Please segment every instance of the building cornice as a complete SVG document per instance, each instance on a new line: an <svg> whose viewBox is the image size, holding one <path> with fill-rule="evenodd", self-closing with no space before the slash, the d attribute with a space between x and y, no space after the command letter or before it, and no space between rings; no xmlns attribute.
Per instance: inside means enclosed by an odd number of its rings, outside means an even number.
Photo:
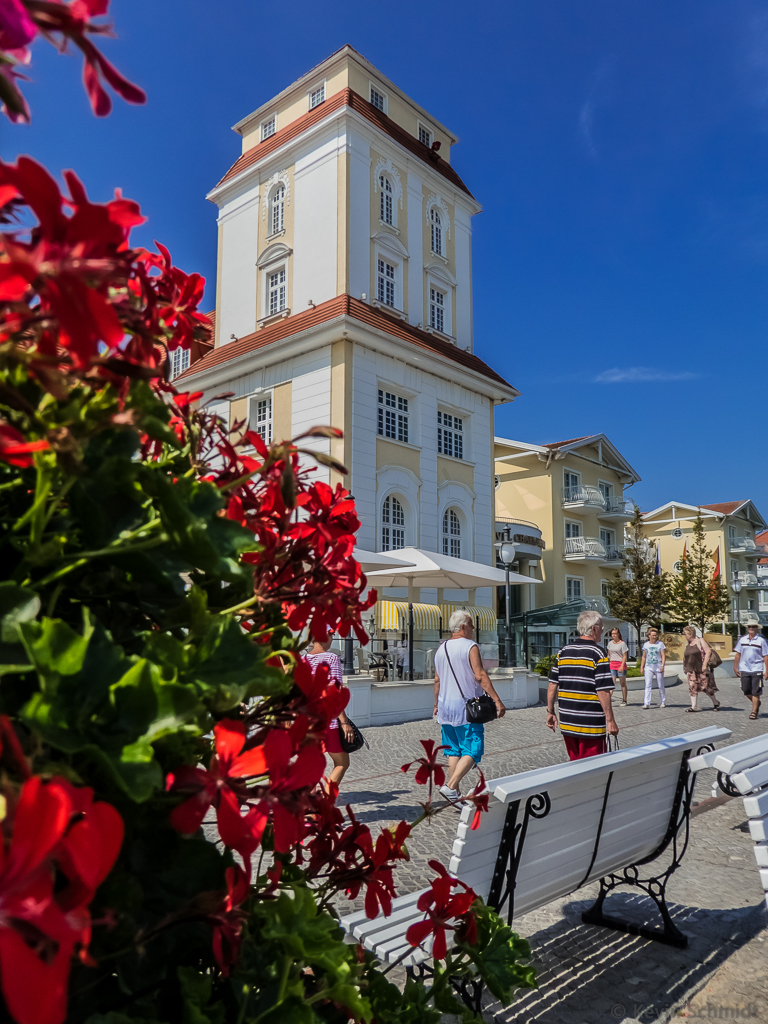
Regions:
<svg viewBox="0 0 768 1024"><path fill-rule="evenodd" d="M244 172L260 164L262 160L273 155L311 129L322 124L334 114L346 107L383 132L422 164L432 168L440 177L453 185L475 201L470 191L452 166L360 95L348 87L331 96L321 104L267 139L258 143L239 157L206 198L216 201L221 188L235 179L240 180Z"/></svg>
<svg viewBox="0 0 768 1024"><path fill-rule="evenodd" d="M395 320L349 295L343 295L215 349L174 381L180 386L209 389L250 371L255 365L262 366L285 360L302 351L312 349L343 337L386 353L454 383L463 378L467 386L498 403L510 402L519 395L518 391L478 357L404 322Z"/></svg>

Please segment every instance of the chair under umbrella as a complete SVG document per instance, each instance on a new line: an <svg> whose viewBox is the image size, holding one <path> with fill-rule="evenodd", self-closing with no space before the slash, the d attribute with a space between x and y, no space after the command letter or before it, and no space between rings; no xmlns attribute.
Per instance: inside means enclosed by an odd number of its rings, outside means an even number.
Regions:
<svg viewBox="0 0 768 1024"><path fill-rule="evenodd" d="M406 567L377 570L366 574L370 585L382 587L414 587L434 589L444 588L465 590L480 587L504 585L507 580L506 571L485 564L413 547L397 549L397 555L410 563ZM409 601L409 641L408 670L409 679L413 679L413 607ZM518 573L509 572L510 584L528 584L541 582Z"/></svg>

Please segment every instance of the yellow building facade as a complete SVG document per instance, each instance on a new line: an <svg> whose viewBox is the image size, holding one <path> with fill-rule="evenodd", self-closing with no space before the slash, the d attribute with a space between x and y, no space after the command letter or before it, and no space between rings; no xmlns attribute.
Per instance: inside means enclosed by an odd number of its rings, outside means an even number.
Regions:
<svg viewBox="0 0 768 1024"><path fill-rule="evenodd" d="M657 544L662 572L680 572L684 551L692 544L694 520L701 514L708 550L713 556L713 570L718 554L722 581L728 586L731 603L729 621L743 623L754 615L768 625L768 613L760 611L760 595L768 590L768 580L758 573L758 562L768 554L765 546L756 540L756 535L766 528L765 521L752 501L746 500L696 506L679 502L670 502L644 515L644 535ZM730 584L735 581L742 583L739 595L734 594Z"/></svg>
<svg viewBox="0 0 768 1024"><path fill-rule="evenodd" d="M496 437L494 453L497 535L509 524L513 535L523 528L514 525L517 520L538 526L545 546L540 559L530 559L526 553L519 557L528 563L528 575L535 575L544 582L537 587L525 588L523 611L538 607L589 600L606 613L604 599L607 583L621 566L624 549L624 526L633 516L633 503L625 497L625 490L641 478L605 435L599 434L541 446Z"/></svg>

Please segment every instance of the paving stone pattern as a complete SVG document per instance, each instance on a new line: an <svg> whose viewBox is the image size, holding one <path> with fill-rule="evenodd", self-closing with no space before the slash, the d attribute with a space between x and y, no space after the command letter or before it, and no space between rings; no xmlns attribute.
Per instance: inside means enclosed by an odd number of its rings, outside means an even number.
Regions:
<svg viewBox="0 0 768 1024"><path fill-rule="evenodd" d="M596 898L596 884L515 920L515 929L530 941L539 976L539 989L521 994L509 1008L488 1001L483 1016L500 1024L597 1024L681 1020L697 1016L768 1021L768 917L741 800L711 801L715 772L701 772L694 798L702 810L692 818L690 848L670 883L667 896L677 925L690 937L686 951L581 923L581 912ZM352 764L342 786L340 802L350 803L358 817L373 826L416 817L425 792L399 766L422 755L420 739L440 739L439 727L432 721L363 729L371 749L352 754ZM711 725L728 726L736 742L768 731L768 713L753 721L748 720L748 705L735 678L718 678L721 711L713 713L709 699L699 695L700 713L684 713L689 701L685 685L668 689L667 707L647 709L641 709L641 695L630 692L630 706L619 707L620 696L613 698L622 748ZM546 729L544 707L508 711L504 719L486 726L486 752L481 766L489 779L566 761L562 738ZM411 861L397 868L398 889L401 895L425 886L433 875L426 862L433 857L447 863L457 821L457 813L451 810L418 827L409 843ZM620 917L654 920L650 901L625 888L610 897L605 910ZM361 907L361 900L338 906L342 914Z"/></svg>

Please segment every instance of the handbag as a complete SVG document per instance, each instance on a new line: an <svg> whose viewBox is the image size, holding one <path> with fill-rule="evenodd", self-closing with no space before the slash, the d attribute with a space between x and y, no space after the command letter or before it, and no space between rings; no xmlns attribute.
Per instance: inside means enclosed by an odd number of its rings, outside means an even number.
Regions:
<svg viewBox="0 0 768 1024"><path fill-rule="evenodd" d="M708 670L713 670L717 667L722 665L722 660L718 652L711 646L710 650L708 666ZM700 648L702 655L702 662L706 655L702 649Z"/></svg>
<svg viewBox="0 0 768 1024"><path fill-rule="evenodd" d="M607 752L614 752L619 751L620 748L618 735L607 734Z"/></svg>
<svg viewBox="0 0 768 1024"><path fill-rule="evenodd" d="M483 724L497 718L497 708L492 698L485 692L479 697L466 698L451 663L448 651L447 640L444 649L449 666L459 689L460 694L465 701L466 716L468 723Z"/></svg>
<svg viewBox="0 0 768 1024"><path fill-rule="evenodd" d="M339 723L340 737L340 741L343 751L349 753L356 752L365 745L369 750L371 748L360 730L350 718L346 723L352 728L354 736L352 741L347 740L341 723Z"/></svg>

